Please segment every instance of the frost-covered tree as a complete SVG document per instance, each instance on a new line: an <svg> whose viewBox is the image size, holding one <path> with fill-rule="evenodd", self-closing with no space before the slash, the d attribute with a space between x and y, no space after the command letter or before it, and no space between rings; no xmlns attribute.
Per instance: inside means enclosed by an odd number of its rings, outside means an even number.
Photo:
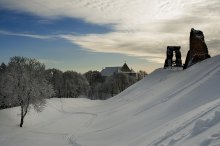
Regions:
<svg viewBox="0 0 220 146"><path fill-rule="evenodd" d="M3 74L6 70L7 66L5 63L1 63L0 68L0 109L3 109L9 107L9 105L7 105L6 100L6 96L3 95L3 86L4 88L3 79L4 78Z"/></svg>
<svg viewBox="0 0 220 146"><path fill-rule="evenodd" d="M148 75L146 71L141 70L137 72L137 79L138 81L144 78L144 77Z"/></svg>
<svg viewBox="0 0 220 146"><path fill-rule="evenodd" d="M23 57L19 57L15 56L17 57L12 57L9 62L8 66L3 76L4 76L2 83L4 84L3 89L3 95L8 98L7 100L9 104L18 104L21 108L21 112L20 127L22 127L24 122L24 119L28 112L31 106L32 108L32 105L34 109L39 112L42 111L46 103L46 99L51 97L53 95L53 91L52 87L48 82L45 77L45 66L39 62L37 60Z"/></svg>

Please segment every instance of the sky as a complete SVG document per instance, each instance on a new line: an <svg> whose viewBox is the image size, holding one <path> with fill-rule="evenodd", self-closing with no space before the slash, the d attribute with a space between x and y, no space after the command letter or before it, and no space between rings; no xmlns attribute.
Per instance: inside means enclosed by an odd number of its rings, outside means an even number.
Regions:
<svg viewBox="0 0 220 146"><path fill-rule="evenodd" d="M74 70L83 73L90 70L96 70L101 71L104 67L115 66L122 66L126 60L126 64L136 71L144 70L150 73L155 69L163 66L166 55L166 47L169 45L181 45L182 60L184 63L186 54L189 49L189 34L192 27L203 31L210 55L213 56L220 54L220 16L220 0L129 0L0 0L0 62L8 62L11 56L23 56L37 59L41 62L45 64L47 68L56 68L63 71L70 70Z"/></svg>

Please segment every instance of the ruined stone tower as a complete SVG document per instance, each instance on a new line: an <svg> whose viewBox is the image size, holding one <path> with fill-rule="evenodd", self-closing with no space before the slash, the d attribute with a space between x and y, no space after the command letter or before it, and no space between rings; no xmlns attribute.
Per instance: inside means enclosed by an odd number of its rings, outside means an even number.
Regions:
<svg viewBox="0 0 220 146"><path fill-rule="evenodd" d="M190 34L190 48L187 54L186 61L185 59L184 69L185 69L190 66L196 63L206 59L211 57L209 56L211 55L209 55L207 46L205 42L203 32L199 30L194 30L196 29L192 28Z"/></svg>
<svg viewBox="0 0 220 146"><path fill-rule="evenodd" d="M174 67L182 67L181 53L180 50L181 47L179 46L167 46L167 54L166 59L164 64L164 68L171 67L171 68ZM175 59L173 59L173 54L175 55Z"/></svg>

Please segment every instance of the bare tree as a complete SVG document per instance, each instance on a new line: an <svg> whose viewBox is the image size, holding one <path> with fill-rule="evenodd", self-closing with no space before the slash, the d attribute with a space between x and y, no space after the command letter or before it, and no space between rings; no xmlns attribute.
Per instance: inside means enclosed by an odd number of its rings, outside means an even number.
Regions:
<svg viewBox="0 0 220 146"><path fill-rule="evenodd" d="M28 112L31 106L29 105L32 105L35 110L39 112L42 111L46 103L46 98L50 98L53 94L54 93L52 87L47 81L45 77L45 66L39 62L37 60L28 58L20 57L12 57L4 74L4 77L2 81L4 86L3 89L3 95L9 98L8 101L12 104L18 104L21 108L21 114L20 127L22 127L24 122L24 119Z"/></svg>

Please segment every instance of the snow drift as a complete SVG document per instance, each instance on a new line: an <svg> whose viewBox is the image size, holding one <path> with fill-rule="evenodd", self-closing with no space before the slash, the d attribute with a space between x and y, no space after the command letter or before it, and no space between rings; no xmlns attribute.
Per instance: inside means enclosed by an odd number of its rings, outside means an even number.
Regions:
<svg viewBox="0 0 220 146"><path fill-rule="evenodd" d="M215 146L220 145L220 55L201 62L185 70L170 70L158 69L142 80L129 88L120 94L106 101L93 101L86 99L52 99L48 100L48 105L42 113L35 113L33 110L27 117L25 123L24 128L20 128L15 125L19 123L19 108L17 107L0 111L0 146L46 146L50 145L57 146L66 146L70 145L77 146L176 146L174 145L183 146L189 145L194 146Z"/></svg>

